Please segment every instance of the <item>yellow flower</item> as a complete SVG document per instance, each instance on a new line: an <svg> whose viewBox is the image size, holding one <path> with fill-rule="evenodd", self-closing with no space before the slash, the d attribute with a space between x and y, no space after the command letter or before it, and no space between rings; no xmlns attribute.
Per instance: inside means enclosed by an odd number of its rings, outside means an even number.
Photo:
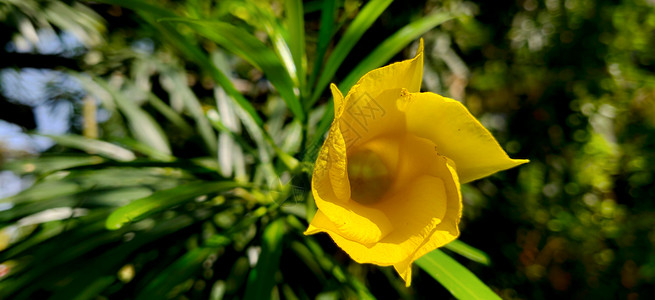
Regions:
<svg viewBox="0 0 655 300"><path fill-rule="evenodd" d="M312 179L312 190L318 210L305 234L328 233L337 245L359 263L369 263L385 266L392 265L409 286L411 282L411 263L421 256L456 239L459 235L458 227L462 209L460 185L527 162L509 158L494 138L469 112L460 102L432 93L420 93L423 64L423 41L421 40L417 55L411 59L373 70L362 77L344 98L336 86L331 85L335 106L335 118L317 159Z"/></svg>

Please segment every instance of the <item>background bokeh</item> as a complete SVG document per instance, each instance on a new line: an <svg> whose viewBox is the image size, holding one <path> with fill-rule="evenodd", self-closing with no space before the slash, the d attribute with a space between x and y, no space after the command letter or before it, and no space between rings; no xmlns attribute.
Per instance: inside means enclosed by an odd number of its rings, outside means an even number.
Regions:
<svg viewBox="0 0 655 300"><path fill-rule="evenodd" d="M259 145L251 124L233 121L240 113L226 103L214 79L194 55L199 50L221 69L266 121L264 126L282 150L301 159L306 151L299 144L300 125L290 122L284 105L265 76L246 61L194 34L188 27L164 22L151 15L120 6L123 1L0 1L0 197L8 197L0 205L0 291L17 298L39 296L123 299L155 291L180 299L217 297L238 298L244 293L254 251L275 213L242 225L267 197L265 192L245 191L192 201L115 232L104 229L106 217L118 207L136 199L198 179L219 180L228 176L273 186L285 161L274 155L266 167L255 167L253 161L265 160L256 149L248 149L241 140ZM409 1L393 2L350 51L331 81L338 82L389 36L407 24L439 11L455 12L458 17L424 33L426 54L423 89L459 100L488 128L512 157L531 159L529 164L462 186L465 204L461 240L489 254L490 267L453 255L504 299L655 299L655 50L655 2L647 0L605 1L572 0L462 1ZM290 205L285 207L287 235L281 248L276 293L282 298L350 298L357 294L342 291L342 285L357 291L353 277L378 298L432 298L451 295L429 276L418 271L411 289L405 289L390 268L354 264L326 236L302 237L305 220L292 216L303 210L309 182L305 175L280 179L290 183ZM232 1L157 1L158 7L189 17L213 18L241 26L269 45L265 20ZM304 1L307 58L317 57L323 0ZM333 41L326 46L329 53L366 2L347 0L336 2ZM281 1L251 1L279 18L289 12ZM207 239L222 247L222 240L207 238L229 231L230 246L210 251L196 246ZM392 58L394 62L414 55L418 40ZM119 144L119 150L79 140L79 136ZM318 99L316 120L331 99L326 92ZM138 157L161 161L160 165L149 163L120 164ZM121 246L133 238L139 243L128 248ZM195 44L196 48L183 48L180 40ZM308 71L318 63L307 59ZM131 132L136 125L143 136ZM78 166L74 171L56 171Z"/></svg>

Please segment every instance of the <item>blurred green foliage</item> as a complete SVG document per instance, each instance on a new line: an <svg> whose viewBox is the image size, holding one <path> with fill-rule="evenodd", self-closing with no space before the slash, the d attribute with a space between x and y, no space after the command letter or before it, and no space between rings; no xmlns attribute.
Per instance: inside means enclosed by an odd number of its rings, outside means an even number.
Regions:
<svg viewBox="0 0 655 300"><path fill-rule="evenodd" d="M27 68L56 69L60 81L76 80L84 93L49 91L48 101L70 101L72 109L70 134L52 137L57 145L43 153L26 153L1 145L2 168L35 182L29 189L0 201L0 297L72 299L173 298L181 299L262 298L269 294L284 299L328 298L432 298L451 295L424 272L417 272L411 289L405 288L391 269L355 264L325 236L307 237L301 235L314 209L307 189L312 160L331 118L331 104L324 90L328 82L337 82L344 93L365 70L412 55L418 36L425 38L426 62L423 89L461 100L498 139L511 156L531 159L528 165L462 186L465 206L461 240L472 246L455 243L442 252L463 254L441 263L463 264L503 298L510 299L646 299L655 298L655 90L655 4L647 0L617 1L552 0L500 1L252 1L67 1L1 0L0 9L3 74L22 74ZM28 107L13 91L21 88L2 78L1 118L33 130L29 117L13 118ZM74 34L80 45L48 53L39 49L43 33Z"/></svg>

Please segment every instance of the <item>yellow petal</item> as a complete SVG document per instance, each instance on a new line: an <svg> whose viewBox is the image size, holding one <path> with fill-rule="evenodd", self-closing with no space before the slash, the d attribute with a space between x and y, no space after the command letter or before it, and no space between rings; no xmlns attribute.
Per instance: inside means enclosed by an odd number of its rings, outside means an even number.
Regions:
<svg viewBox="0 0 655 300"><path fill-rule="evenodd" d="M478 120L459 102L433 93L412 93L409 102L400 107L406 112L407 131L418 136L426 138L434 142L438 152L454 161L462 183L466 183L527 162L529 160L517 159L512 159L508 156L488 130L482 126Z"/></svg>
<svg viewBox="0 0 655 300"><path fill-rule="evenodd" d="M360 96L359 98L351 97L346 97L344 108L338 117L338 121L348 152L356 151L358 146L366 144L369 141L384 136L399 134L404 135L405 129L405 114L398 109L397 102L399 98L405 97L409 94L406 89L395 88L386 90L378 94L375 98L371 97L367 94L355 94Z"/></svg>
<svg viewBox="0 0 655 300"><path fill-rule="evenodd" d="M333 96L334 104L335 117L341 114L341 110L343 109L345 100L341 92L338 88L334 83L331 83L330 86L331 91Z"/></svg>
<svg viewBox="0 0 655 300"><path fill-rule="evenodd" d="M411 92L419 92L421 87L423 67L423 40L421 39L417 53L414 58L396 63L373 70L363 76L350 90L341 104L335 101L335 105L345 108L341 111L335 107L335 118L340 119L341 127L346 143L349 148L353 145L357 144L368 138L375 138L377 133L384 132L387 128L396 131L403 129L399 122L401 115L396 106L396 101L399 96ZM333 95L336 93L333 88Z"/></svg>
<svg viewBox="0 0 655 300"><path fill-rule="evenodd" d="M414 58L407 60L391 64L371 71L366 74L351 88L346 97L346 102L350 96L358 99L361 94L367 94L371 97L375 98L383 91L389 89L406 89L410 92L419 92L421 86L423 70L423 39L420 39L419 46L417 53Z"/></svg>
<svg viewBox="0 0 655 300"><path fill-rule="evenodd" d="M342 206L333 204L325 201L323 206L318 208L310 227L305 233L307 235L319 232L331 232L346 240L357 240L361 245L365 247L373 245L388 235L391 230L391 226L390 222L382 212L362 206L354 202L352 205L357 206L353 212L352 207L347 208Z"/></svg>
<svg viewBox="0 0 655 300"><path fill-rule="evenodd" d="M334 145L344 143L335 141L340 138L338 126L334 124L322 148L316 163L312 180L312 192L318 209L328 215L330 222L334 224L335 230L349 239L358 240L366 244L371 244L380 240L391 231L391 225L385 214L378 210L360 205L350 199L350 187L347 176L346 153L346 148Z"/></svg>
<svg viewBox="0 0 655 300"><path fill-rule="evenodd" d="M398 174L408 177L402 179L403 184L394 184L395 189L388 198L368 207L383 213L388 219L393 230L376 243L370 244L344 235L338 223L334 223L333 213L320 208L306 233L327 232L337 244L356 261L360 263L371 263L382 265L408 266L417 258L417 254L427 248L440 246L454 239L459 233L457 225L461 216L461 197L455 171L445 158L436 154L432 143L424 139L409 136L400 139L399 148ZM361 205L353 201L345 206L358 211ZM423 171L423 167L431 170L425 174L413 173ZM377 142L380 146L386 142Z"/></svg>
<svg viewBox="0 0 655 300"><path fill-rule="evenodd" d="M324 147L328 148L328 172L333 191L338 199L346 200L350 198L350 186L347 173L347 154L346 145L338 125L336 121L331 128L329 135L325 143Z"/></svg>
<svg viewBox="0 0 655 300"><path fill-rule="evenodd" d="M411 266L413 262L422 256L433 250L443 246L455 240L459 235L459 231L458 224L461 217L461 199L460 186L454 167L449 163L447 166L453 176L456 183L459 201L457 204L449 202L449 206L457 205L459 209L457 210L448 210L448 216L439 224L435 227L429 236L419 248L410 256L405 260L394 265L395 269L403 279L408 287L410 286L411 282L412 271Z"/></svg>
<svg viewBox="0 0 655 300"><path fill-rule="evenodd" d="M411 211L413 215L404 215L402 219L393 220L398 224L391 233L376 243L372 244L364 244L360 241L346 238L334 222L325 215L329 214L319 209L316 214L307 233L326 232L330 235L337 245L350 255L352 259L360 263L372 263L380 265L392 265L403 261L419 248L425 238L433 227L442 220L429 214L439 209L443 214L446 205L444 184L440 179L430 176L425 176L418 179L401 194L396 195L392 201L397 202L405 201L404 205L395 209L407 212ZM431 201L444 203L442 207L434 207ZM392 217L400 216L400 212Z"/></svg>

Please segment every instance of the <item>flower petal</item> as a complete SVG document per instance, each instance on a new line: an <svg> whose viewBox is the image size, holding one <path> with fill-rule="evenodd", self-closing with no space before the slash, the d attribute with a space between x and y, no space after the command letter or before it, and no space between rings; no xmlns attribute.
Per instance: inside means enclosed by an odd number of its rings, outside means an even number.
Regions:
<svg viewBox="0 0 655 300"><path fill-rule="evenodd" d="M363 243L357 239L348 238L335 223L331 213L319 209L306 234L321 232L327 232L337 244L356 261L360 263L372 263L380 265L393 265L404 270L405 277L409 276L407 269L416 258L428 251L451 241L459 235L457 225L461 216L461 197L457 175L453 166L442 156L437 155L434 151L434 145L428 140L411 136L395 140L401 140L397 174L408 177L401 180L402 184L395 183L390 197L369 207L382 212L388 219L393 230L375 244ZM347 205L357 211L360 205L356 201ZM376 141L376 148L386 141ZM431 170L423 174L424 168Z"/></svg>
<svg viewBox="0 0 655 300"><path fill-rule="evenodd" d="M412 273L411 270L411 264L417 259L435 249L443 246L455 240L459 235L459 231L458 224L461 217L462 208L461 199L460 187L454 167L449 163L447 166L449 170L455 177L454 179L456 183L459 202L455 203L450 198L448 204L450 208L457 205L458 209L450 209L447 211L447 215L441 223L436 226L421 246L410 256L405 260L394 265L395 269L403 279L408 287L410 286Z"/></svg>
<svg viewBox="0 0 655 300"><path fill-rule="evenodd" d="M398 99L404 97L409 94L406 89L395 88L386 90L373 97L367 94L356 93L346 98L344 108L340 115L337 116L339 125L342 132L345 143L349 153L356 150L359 145L364 145L369 141L384 136L399 134L404 134L405 130L405 114L398 109L397 103Z"/></svg>
<svg viewBox="0 0 655 300"><path fill-rule="evenodd" d="M371 244L377 242L388 234L392 228L390 222L384 213L376 209L362 205L350 199L350 185L347 173L347 152L356 148L354 142L368 140L370 135L375 136L389 128L385 122L404 124L403 115L397 108L396 99L401 93L400 88L382 93L375 104L364 101L356 103L344 103L339 110L343 113L342 119L358 122L367 126L358 128L359 132L354 132L352 128L342 131L343 124L337 114L331 128L327 138L322 147L315 165L312 181L312 191L318 208L325 213L336 226L337 231L348 239L360 241L365 244ZM363 119L356 120L355 117L362 117L356 113L366 109L370 114L372 109L385 109L384 120L377 118L382 116L363 113ZM340 92L333 90L336 105L340 105ZM362 134L355 139L347 140L346 133L353 139L353 133ZM400 128L396 126L390 128L394 130ZM377 105L371 109L370 105Z"/></svg>
<svg viewBox="0 0 655 300"><path fill-rule="evenodd" d="M362 206L353 201L353 205L358 206L357 212L343 206L327 202L319 208L310 225L311 225L304 234L308 235L320 232L330 232L342 239L350 241L352 240L359 241L360 245L365 247L373 245L388 235L392 228L390 222L382 212Z"/></svg>
<svg viewBox="0 0 655 300"><path fill-rule="evenodd" d="M347 102L349 97L360 98L355 94L367 94L374 98L383 91L389 89L397 89L404 88L413 93L420 91L422 81L423 67L423 40L421 38L417 52L414 58L407 60L391 64L371 71L366 74L351 88L346 97Z"/></svg>
<svg viewBox="0 0 655 300"><path fill-rule="evenodd" d="M347 175L347 169L346 150L340 133L338 124L333 124L330 133L323 146L317 160L312 178L312 192L318 209L328 215L331 223L335 224L334 230L348 238L367 244L375 243L388 234L391 230L390 222L384 214L378 210L360 205L350 199L350 186Z"/></svg>
<svg viewBox="0 0 655 300"><path fill-rule="evenodd" d="M466 183L527 162L528 160L510 158L487 129L483 127L477 119L459 102L433 93L412 93L409 102L399 106L406 114L407 130L417 136L427 138L435 143L438 152L454 161L462 183Z"/></svg>
<svg viewBox="0 0 655 300"><path fill-rule="evenodd" d="M341 248L359 263L372 263L380 265L392 265L404 261L415 252L434 226L442 220L431 215L432 211L439 210L445 211L445 188L443 182L438 178L430 176L425 176L418 179L402 193L397 194L394 202L405 201L404 205L396 209L407 212L411 210L415 215L402 215L403 220L395 220L405 226L395 227L391 233L375 244L364 244L357 240L352 240L345 237L334 222L327 217L327 213L319 209L306 233L327 232L335 242ZM431 207L436 202L442 202L444 207ZM422 224L426 219L433 224ZM394 218L401 215L400 211ZM422 211L417 210L422 207ZM426 230L429 226L433 227Z"/></svg>
<svg viewBox="0 0 655 300"><path fill-rule="evenodd" d="M335 118L340 119L344 137L348 148L368 138L375 138L378 133L384 132L389 133L388 129L394 131L403 129L398 122L402 116L397 109L396 102L397 98L410 92L420 92L423 70L423 40L421 39L417 53L414 58L396 63L373 70L363 76L350 90L346 96L343 104L335 102ZM342 111L337 106L344 107ZM333 95L336 94L333 89Z"/></svg>
<svg viewBox="0 0 655 300"><path fill-rule="evenodd" d="M334 105L335 117L341 114L341 110L342 110L344 106L345 100L341 92L338 88L333 82L330 86L331 92L333 96Z"/></svg>

